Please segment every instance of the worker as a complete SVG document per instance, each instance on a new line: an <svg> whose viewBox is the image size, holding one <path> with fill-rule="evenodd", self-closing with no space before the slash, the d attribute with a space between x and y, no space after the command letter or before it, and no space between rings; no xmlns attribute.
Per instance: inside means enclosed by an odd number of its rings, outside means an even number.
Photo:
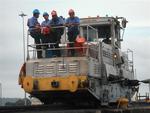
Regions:
<svg viewBox="0 0 150 113"><path fill-rule="evenodd" d="M43 41L44 45L43 43L44 46L43 46L45 50L45 57L48 58L52 56L52 51L50 50L46 50L49 49L53 46L49 43L53 43L52 42L51 38L52 40L51 32L50 34L51 30L50 25L49 14L46 12L43 13L43 18L46 19L42 22L41 27L41 32L43 37Z"/></svg>
<svg viewBox="0 0 150 113"><path fill-rule="evenodd" d="M86 41L87 40L83 37L79 35L78 35L74 44L75 47L77 47L75 50L77 55L79 56L83 56L85 53L86 50L87 49L83 48L87 46L84 44Z"/></svg>
<svg viewBox="0 0 150 113"><path fill-rule="evenodd" d="M36 44L41 44L42 42L42 37L41 33L40 24L38 21L39 15L40 13L38 9L34 9L33 12L33 17L29 18L27 24L27 25L29 28L30 36L31 34L32 38L34 38L35 45ZM41 46L40 45L36 45L37 52L37 56L38 58L42 58L42 51L38 49L41 49Z"/></svg>
<svg viewBox="0 0 150 113"><path fill-rule="evenodd" d="M52 28L52 33L53 37L52 40L54 44L55 42L54 46L57 50L55 51L55 55L59 57L60 55L61 57L60 53L60 50L58 50L60 41L61 37L62 36L64 32L64 28L62 27L64 23L62 19L62 18L57 16L57 13L54 9L51 13L52 18L50 22L50 26L54 28Z"/></svg>
<svg viewBox="0 0 150 113"><path fill-rule="evenodd" d="M77 35L79 35L79 28L80 20L76 15L75 17L75 13L73 9L70 9L68 13L69 15L70 16L66 19L66 23L65 24L68 28L68 34L67 32L69 43L70 41L69 47L73 48L74 47L74 43L76 39ZM75 54L75 50L73 49L71 49L71 55L74 56Z"/></svg>
<svg viewBox="0 0 150 113"><path fill-rule="evenodd" d="M42 22L41 26L44 27L49 27L50 23L49 16L50 15L46 12L43 13L43 18L46 19Z"/></svg>

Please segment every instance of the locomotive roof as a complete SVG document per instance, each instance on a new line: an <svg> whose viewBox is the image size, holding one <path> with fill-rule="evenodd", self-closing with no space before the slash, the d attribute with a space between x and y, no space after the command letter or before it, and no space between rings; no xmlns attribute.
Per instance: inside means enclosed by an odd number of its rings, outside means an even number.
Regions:
<svg viewBox="0 0 150 113"><path fill-rule="evenodd" d="M106 25L106 24L110 25L112 21L117 22L119 22L118 19L123 17L118 17L120 18L116 17L117 18L111 17L90 17L88 18L80 18L80 23L81 27L83 24L83 26L86 25L97 25L101 24L102 25Z"/></svg>

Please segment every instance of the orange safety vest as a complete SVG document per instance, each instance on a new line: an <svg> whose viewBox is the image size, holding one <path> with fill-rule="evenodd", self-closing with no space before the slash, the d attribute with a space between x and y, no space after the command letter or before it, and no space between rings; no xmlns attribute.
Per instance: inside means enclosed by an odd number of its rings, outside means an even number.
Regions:
<svg viewBox="0 0 150 113"><path fill-rule="evenodd" d="M81 44L85 43L86 39L84 37L78 36L77 35L76 42Z"/></svg>
<svg viewBox="0 0 150 113"><path fill-rule="evenodd" d="M76 41L74 45L76 47L82 47L76 49L77 52L81 54L83 54L84 50L84 49L83 47L82 49L83 45L86 41L87 40L83 37L79 36L77 36Z"/></svg>

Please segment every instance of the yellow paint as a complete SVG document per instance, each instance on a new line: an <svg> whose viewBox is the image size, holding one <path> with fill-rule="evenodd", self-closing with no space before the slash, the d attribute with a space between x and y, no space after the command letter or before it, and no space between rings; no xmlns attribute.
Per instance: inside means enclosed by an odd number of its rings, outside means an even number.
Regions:
<svg viewBox="0 0 150 113"><path fill-rule="evenodd" d="M21 85L22 86L23 85L22 82L23 82L26 75L25 72L25 68L26 64L24 63L21 68L20 70L18 82L20 86Z"/></svg>
<svg viewBox="0 0 150 113"><path fill-rule="evenodd" d="M117 104L117 108L127 108L129 103L129 100L128 99L124 97L120 97L117 101L118 105Z"/></svg>
<svg viewBox="0 0 150 113"><path fill-rule="evenodd" d="M23 87L26 92L32 92L33 86L33 80L32 76L26 76L24 79L23 83Z"/></svg>
<svg viewBox="0 0 150 113"><path fill-rule="evenodd" d="M19 85L22 85L23 80L24 82L24 77L26 76L20 75L18 81Z"/></svg>
<svg viewBox="0 0 150 113"><path fill-rule="evenodd" d="M34 81L38 82L38 89L35 91L52 91L67 90L71 92L75 92L78 89L82 89L78 87L83 85L82 84L83 82L87 82L87 76L83 75L71 75L69 76L63 76L59 77L61 76L47 77L38 77L26 76L24 79L23 84L23 88L26 92L31 93L33 90L34 92ZM51 82L53 81L58 81L60 85L59 86L58 88L54 88L51 86ZM83 86L82 88L84 88Z"/></svg>
<svg viewBox="0 0 150 113"><path fill-rule="evenodd" d="M78 87L79 81L77 76L69 76L68 84L70 92L75 92L76 91Z"/></svg>
<svg viewBox="0 0 150 113"><path fill-rule="evenodd" d="M144 100L146 101L144 102L150 103L150 99L148 98Z"/></svg>

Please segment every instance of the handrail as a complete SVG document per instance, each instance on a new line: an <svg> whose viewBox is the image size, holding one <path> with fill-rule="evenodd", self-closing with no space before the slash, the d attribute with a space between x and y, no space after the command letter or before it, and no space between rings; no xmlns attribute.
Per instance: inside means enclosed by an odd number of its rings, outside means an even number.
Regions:
<svg viewBox="0 0 150 113"><path fill-rule="evenodd" d="M98 41L98 30L95 28L89 25L87 25L87 41L89 37L89 31L88 33L89 28L90 28L96 32L96 38ZM83 27L83 26L82 25L82 27Z"/></svg>
<svg viewBox="0 0 150 113"><path fill-rule="evenodd" d="M89 47L71 47L67 48L49 48L45 50L64 50L67 49L65 50L76 49L80 49L84 48L82 49L87 48ZM35 49L38 51L42 51L44 49ZM28 51L32 51L34 50L30 50Z"/></svg>
<svg viewBox="0 0 150 113"><path fill-rule="evenodd" d="M30 33L28 30L28 32L27 35L28 33L27 40L27 58L28 60L30 56L30 52L34 51L33 52L33 56L36 56L35 50L36 51L50 50L54 51L55 50L65 50L80 49L86 49L87 51L88 46L90 43L91 42L87 42L85 43L86 47L71 47L63 46L60 48L53 48L49 47L45 49L44 50L44 46L52 46L56 44L57 44L59 43L49 43L35 44L29 44L30 39L29 41L30 36L29 38ZM76 42L69 42L65 39L67 39L67 31L66 26L63 25L61 26L49 27L53 29L54 28L55 29L60 28L64 28L64 38L65 38L63 42L61 43L58 44L69 44L74 43ZM88 28L90 28L94 31L96 32L96 37L98 40L98 36L97 29L89 25L87 25L87 39L88 37ZM41 48L39 49L36 48L36 46L41 46ZM80 26L79 24L79 27L86 27L84 26ZM33 50L30 49L31 47L32 49Z"/></svg>
<svg viewBox="0 0 150 113"><path fill-rule="evenodd" d="M89 27L97 32L97 29L89 25L86 25Z"/></svg>

